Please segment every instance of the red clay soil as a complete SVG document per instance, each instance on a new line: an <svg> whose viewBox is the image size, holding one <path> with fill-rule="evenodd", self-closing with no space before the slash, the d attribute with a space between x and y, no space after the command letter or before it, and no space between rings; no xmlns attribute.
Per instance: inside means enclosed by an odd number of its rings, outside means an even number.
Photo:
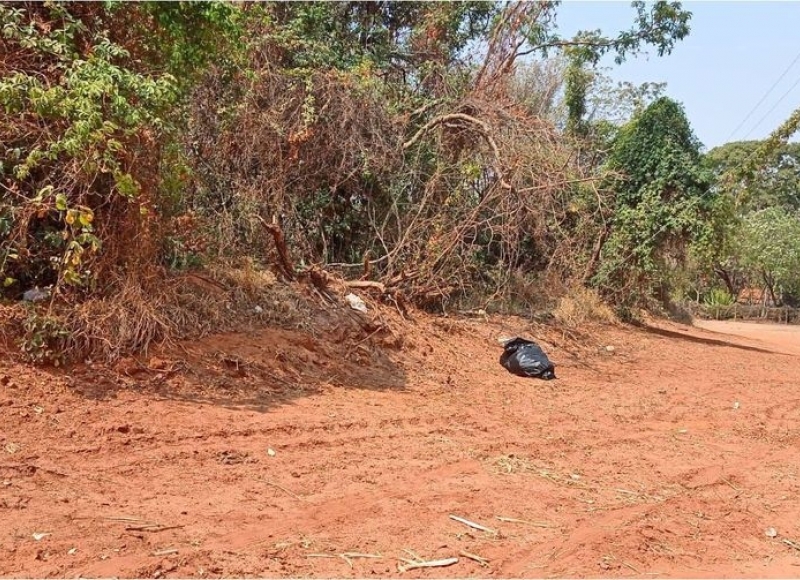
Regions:
<svg viewBox="0 0 800 580"><path fill-rule="evenodd" d="M52 577L286 577L787 577L800 575L800 356L787 353L800 342L800 333L783 332L788 349L775 342L676 325L645 329L612 327L597 331L580 346L557 332L537 337L557 364L558 380L549 382L513 377L498 365L498 335L525 330L523 321L424 320L409 328L403 350L380 351L369 342L327 341L297 332L271 330L209 338L142 362L127 360L112 369L90 365L57 372L0 362L0 576ZM414 559L459 558L452 566L398 571L398 566ZM491 529L484 532L449 518L453 514Z"/></svg>

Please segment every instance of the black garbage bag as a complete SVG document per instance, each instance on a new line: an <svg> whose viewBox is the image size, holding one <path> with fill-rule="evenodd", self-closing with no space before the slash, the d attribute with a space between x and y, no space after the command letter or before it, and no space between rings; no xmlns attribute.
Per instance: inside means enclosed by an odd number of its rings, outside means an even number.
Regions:
<svg viewBox="0 0 800 580"><path fill-rule="evenodd" d="M504 351L500 358L500 364L511 373L524 377L540 378L544 380L555 379L555 366L548 358L539 345L534 342L520 338L514 338L504 342Z"/></svg>

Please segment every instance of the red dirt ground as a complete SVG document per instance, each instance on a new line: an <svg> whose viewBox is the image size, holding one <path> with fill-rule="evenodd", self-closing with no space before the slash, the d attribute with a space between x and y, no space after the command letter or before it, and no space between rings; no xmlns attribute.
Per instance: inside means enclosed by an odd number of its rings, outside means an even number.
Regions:
<svg viewBox="0 0 800 580"><path fill-rule="evenodd" d="M647 329L612 327L596 331L580 345L557 331L538 336L516 319L494 321L422 319L409 329L403 350L381 351L365 342L316 339L299 332L273 330L208 338L139 363L130 359L111 369L97 365L56 372L0 362L0 576L217 577L221 576L366 577L788 577L800 574L800 350L800 329L773 331L751 325L705 329L663 324ZM498 335L521 332L540 340L557 365L558 381L516 379L498 366ZM399 558L411 558L407 549L423 559L460 558L451 567L398 571ZM449 518L452 513L493 529L479 532ZM462 551L488 559L484 567Z"/></svg>

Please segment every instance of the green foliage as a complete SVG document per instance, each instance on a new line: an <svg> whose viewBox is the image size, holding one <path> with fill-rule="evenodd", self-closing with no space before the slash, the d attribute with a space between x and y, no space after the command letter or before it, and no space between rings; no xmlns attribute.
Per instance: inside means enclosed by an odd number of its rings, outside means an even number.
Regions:
<svg viewBox="0 0 800 580"><path fill-rule="evenodd" d="M734 304L735 300L728 291L718 288L712 288L709 292L705 294L703 301L706 306L717 307L730 306Z"/></svg>
<svg viewBox="0 0 800 580"><path fill-rule="evenodd" d="M269 37L282 51L282 66L292 69L336 68L342 70L352 70L363 65L365 61L378 68L395 67L410 75L420 72L436 57L442 65L449 63L466 47L467 43L486 33L492 18L498 8L494 2L476 1L445 3L413 2L321 2L269 3L267 10Z"/></svg>
<svg viewBox="0 0 800 580"><path fill-rule="evenodd" d="M771 265L762 263L761 254L777 258L768 248L769 241L765 234L778 236L791 230L792 220L785 217L796 213L800 205L800 145L787 143L800 124L800 109L794 113L764 141L733 142L716 148L707 154L706 159L714 173L716 197L710 216L707 234L693 247L698 265L696 276L701 277L710 270L720 277L730 291L735 293L744 285L765 285L777 301L781 293L788 293L785 273L779 261L771 260ZM787 249L785 258L791 261L791 249ZM792 248L791 240L783 238L788 244L787 248Z"/></svg>
<svg viewBox="0 0 800 580"><path fill-rule="evenodd" d="M565 102L567 109L567 118L566 129L568 133L579 136L586 136L587 126L585 118L587 105L587 95L593 76L586 68L581 58L575 57L570 60L565 76Z"/></svg>
<svg viewBox="0 0 800 580"><path fill-rule="evenodd" d="M49 314L42 314L31 307L23 323L23 335L19 341L19 346L26 359L32 362L42 364L52 364L59 367L64 361L63 354L63 342L68 335L61 322L58 318Z"/></svg>
<svg viewBox="0 0 800 580"><path fill-rule="evenodd" d="M758 210L778 206L790 209L800 209L800 143L787 143L773 149L762 161L761 167L749 178L745 189L734 189L731 194L742 194L739 205L742 211ZM716 175L720 177L747 164L751 157L764 145L760 140L729 143L712 149L706 156Z"/></svg>
<svg viewBox="0 0 800 580"><path fill-rule="evenodd" d="M776 152L786 145L790 137L796 133L800 127L800 108L798 108L766 139L762 141L756 150L745 158L744 162L737 166L733 167L719 178L721 186L728 190L743 190L741 195L737 196L737 203L746 204L748 200L747 189L751 182L758 178L758 173L766 165Z"/></svg>
<svg viewBox="0 0 800 580"><path fill-rule="evenodd" d="M234 64L244 48L245 30L245 13L233 3L216 0L196 2L179 1L167 2L144 2L131 6L114 0L114 7L138 11L149 17L154 25L150 30L141 30L140 44L142 49L153 53L152 60L176 78L182 88L189 89L210 63L214 62L218 67L222 64ZM140 26L149 24L148 19L134 17L134 22ZM254 12L260 12L256 5ZM111 18L115 17L112 10Z"/></svg>
<svg viewBox="0 0 800 580"><path fill-rule="evenodd" d="M633 26L613 37L605 36L601 30L582 31L570 40L563 39L553 31L548 30L543 32L540 28L535 29L536 35L532 42L537 50L542 50L545 54L553 49L568 46L581 61L596 65L605 54L615 54L615 63L620 64L630 57L641 53L648 46L654 46L659 57L671 53L677 43L688 35L690 31L689 23L692 13L682 8L682 2L671 2L662 0L648 3L639 0L632 2L632 7L637 11ZM556 3L550 3L551 9L555 9Z"/></svg>
<svg viewBox="0 0 800 580"><path fill-rule="evenodd" d="M53 304L106 294L152 272L199 268L214 260L244 257L269 264L281 242L298 265L340 262L342 268L360 267L369 253L372 275L416 303L443 305L454 297L504 291L512 275L527 278L547 270L582 279L581 262L610 236L603 257L606 279L620 256L624 267L655 281L675 255L674 243L697 235L707 199L696 143L681 112L666 100L653 101L660 89L649 86L600 87L604 79L595 68L602 55L614 55L619 62L650 47L665 55L688 33L690 14L676 2L634 3L635 22L620 34L585 32L572 39L559 38L555 24L558 3L434 2L208 2L134 3L113 1L98 3L25 3L0 5L4 54L0 64L0 269L5 297L16 298L29 287L54 285ZM22 349L36 360L55 359L65 340L57 317L32 313L26 323ZM508 81L518 56L560 51L572 60L564 76L558 64L544 80L534 73L512 90ZM589 179L613 143L606 170L615 174L599 189ZM485 66L479 69L471 58L474 46L488 46ZM149 311L140 323L161 333L165 323ZM619 128L634 112L636 120Z"/></svg>
<svg viewBox="0 0 800 580"><path fill-rule="evenodd" d="M800 214L780 207L774 207L756 211L745 216L739 238L739 252L744 266L752 273L762 278L778 299L784 293L797 293L800 289Z"/></svg>
<svg viewBox="0 0 800 580"><path fill-rule="evenodd" d="M609 289L619 290L620 275L626 274L638 280L635 292L646 298L656 285L668 283L668 272L683 261L687 244L699 236L707 235L707 216L713 206L713 197L709 194L710 175L702 162L699 143L692 131L681 105L662 96L619 130L605 167L614 177L608 185L615 193L615 208L612 233L604 249L604 263L599 273L597 282ZM638 299L630 288L625 299Z"/></svg>
<svg viewBox="0 0 800 580"><path fill-rule="evenodd" d="M0 197L3 235L0 239L0 275L5 281L22 279L26 283L83 285L91 278L88 258L100 251L101 243L95 232L95 208L113 201L114 197L135 201L142 187L138 175L146 175L151 163L133 162L137 141L149 137L152 143L166 127L165 117L175 101L175 80L168 74L153 77L138 73L120 64L131 56L127 50L110 41L105 31L91 31L62 4L47 4L51 26L35 26L35 15L20 8L0 6L0 20L4 21L2 36L7 45L16 48L16 58L26 65L0 78L0 151L8 194Z"/></svg>

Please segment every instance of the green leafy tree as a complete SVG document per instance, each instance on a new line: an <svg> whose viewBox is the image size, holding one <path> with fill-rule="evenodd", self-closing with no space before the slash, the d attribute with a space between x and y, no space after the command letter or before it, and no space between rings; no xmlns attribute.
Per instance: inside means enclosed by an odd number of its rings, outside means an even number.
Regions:
<svg viewBox="0 0 800 580"><path fill-rule="evenodd" d="M629 304L638 300L651 298L657 290L662 301L668 298L671 270L682 264L686 254L687 245L704 231L706 224L705 218L711 207L712 197L709 192L710 174L703 165L699 142L693 133L681 105L665 96L651 104L621 129L615 139L605 168L613 177L607 186L614 191L615 205L610 236L603 250L603 262L595 281L620 304Z"/></svg>
<svg viewBox="0 0 800 580"><path fill-rule="evenodd" d="M748 181L746 191L746 204L742 207L742 211L757 210L772 207L784 207L788 209L800 209L800 143L786 143L772 150ZM705 156L716 175L721 176L746 164L762 145L763 141L743 141L728 143L713 149Z"/></svg>
<svg viewBox="0 0 800 580"><path fill-rule="evenodd" d="M755 211L747 215L742 222L742 228L738 237L739 251L743 266L749 270L753 279L760 279L775 304L779 305L790 295L797 296L800 291L800 214L781 207L773 207Z"/></svg>
<svg viewBox="0 0 800 580"><path fill-rule="evenodd" d="M710 269L721 279L730 295L736 296L754 275L752 268L748 271L743 262L742 220L747 218L750 212L777 207L791 212L799 207L798 180L800 146L787 143L800 125L800 110L796 111L764 141L733 142L714 149L705 156L714 173L714 203L705 234L693 247L697 267L695 277L701 280ZM754 281L764 277L755 272Z"/></svg>

